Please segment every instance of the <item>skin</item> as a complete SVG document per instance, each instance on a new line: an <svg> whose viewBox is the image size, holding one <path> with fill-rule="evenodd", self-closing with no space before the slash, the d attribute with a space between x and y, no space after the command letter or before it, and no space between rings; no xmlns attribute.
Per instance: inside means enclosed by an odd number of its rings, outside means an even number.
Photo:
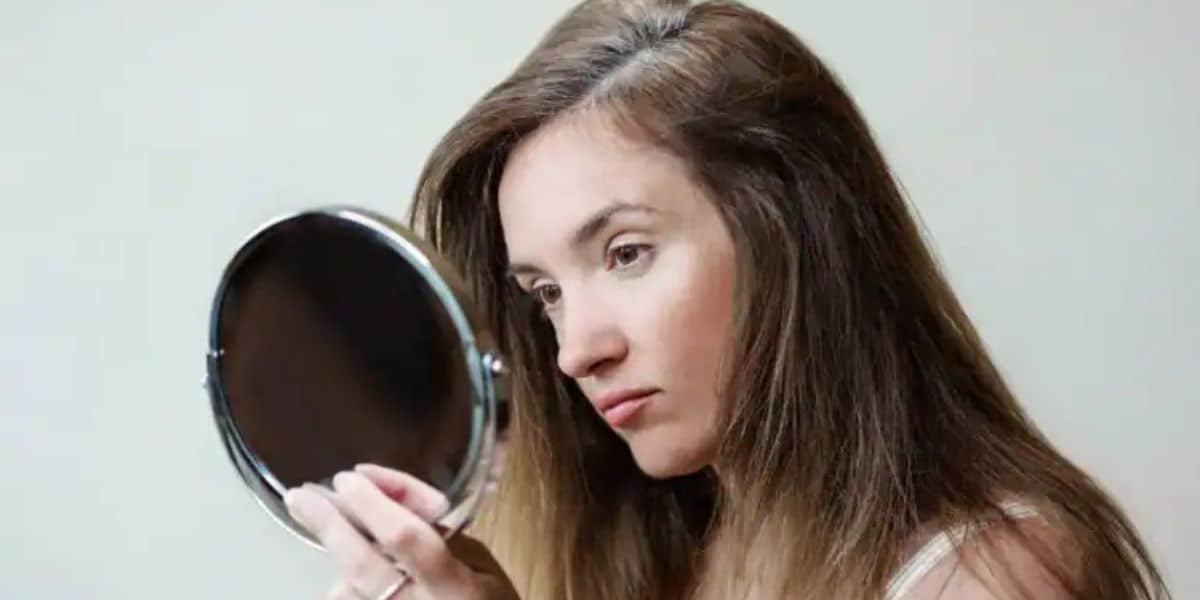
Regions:
<svg viewBox="0 0 1200 600"><path fill-rule="evenodd" d="M711 463L717 442L717 378L730 336L735 261L732 241L710 199L689 179L683 165L671 155L619 135L601 113L581 113L543 127L515 149L502 175L498 200L512 275L521 287L542 302L559 344L556 366L594 403L602 394L628 388L654 389L649 402L614 432L627 442L640 468L654 478L691 473ZM333 477L333 491L308 483L284 495L291 516L318 539L341 574L327 597L343 599L377 598L401 577L397 564L412 578L386 599L514 599L518 596L500 566L482 544L460 533L447 542L431 523L446 510L447 501L439 491L404 473L374 465L362 465ZM1037 598L1065 598L1020 550L1010 557L1015 579L983 581L951 559L937 569L909 599L977 600L1010 597L1020 580ZM578 230L600 211L620 207L584 240L576 240Z"/></svg>
<svg viewBox="0 0 1200 600"><path fill-rule="evenodd" d="M712 202L690 179L681 161L664 151L623 137L611 127L603 113L589 112L563 119L537 131L514 151L506 166L499 186L499 208L512 274L519 285L541 303L558 341L557 367L594 403L605 393L629 389L658 390L634 418L614 429L629 445L640 468L654 478L693 473L711 462L717 442L717 377L730 334L735 266L733 241ZM607 208L615 211L585 239L576 239L580 227Z"/></svg>
<svg viewBox="0 0 1200 600"><path fill-rule="evenodd" d="M693 472L710 463L716 446L717 378L731 331L734 245L713 204L689 178L682 164L674 156L619 135L601 113L589 112L562 119L537 131L514 150L500 179L499 206L512 275L520 286L542 302L559 344L556 366L594 403L602 394L629 389L654 390L647 403L629 420L613 430L628 443L639 466L650 476L666 477ZM343 576L328 593L330 598L375 598L399 578L393 563L399 563L413 578L390 598L516 598L511 585L486 548L463 535L447 543L430 524L445 508L445 498L436 490L407 474L373 465L362 465L333 477L334 491L310 484L289 490L285 497L290 514L320 541ZM577 234L588 221L597 224L584 239Z"/></svg>

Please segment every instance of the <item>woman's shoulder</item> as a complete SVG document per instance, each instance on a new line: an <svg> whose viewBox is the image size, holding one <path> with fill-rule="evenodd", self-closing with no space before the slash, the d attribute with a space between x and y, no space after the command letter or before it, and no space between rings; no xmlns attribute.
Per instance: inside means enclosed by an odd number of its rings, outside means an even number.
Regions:
<svg viewBox="0 0 1200 600"><path fill-rule="evenodd" d="M1031 504L1012 501L1001 506L1004 518L996 517L943 530L929 537L898 573L887 600L1004 600L1011 599L1066 600L1074 597L1063 586L1061 565L1071 564L1068 558L1072 545L1067 534Z"/></svg>

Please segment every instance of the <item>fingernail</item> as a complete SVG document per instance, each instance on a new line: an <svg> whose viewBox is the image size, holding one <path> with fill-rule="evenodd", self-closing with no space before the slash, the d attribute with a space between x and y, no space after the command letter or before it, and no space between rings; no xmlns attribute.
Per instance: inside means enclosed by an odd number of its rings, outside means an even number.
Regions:
<svg viewBox="0 0 1200 600"><path fill-rule="evenodd" d="M302 485L301 487L328 500L336 505L337 503L337 497L335 491L330 487L309 482ZM330 486L334 485L331 480Z"/></svg>
<svg viewBox="0 0 1200 600"><path fill-rule="evenodd" d="M328 488L318 484L310 482L306 482L300 486L300 490L301 489L307 490L319 494L323 491L328 491Z"/></svg>
<svg viewBox="0 0 1200 600"><path fill-rule="evenodd" d="M336 473L332 480L333 489L339 492L344 491L347 484L349 476L345 471Z"/></svg>
<svg viewBox="0 0 1200 600"><path fill-rule="evenodd" d="M283 499L289 513L298 521L304 522L303 504L298 497L298 488L290 488L284 494Z"/></svg>

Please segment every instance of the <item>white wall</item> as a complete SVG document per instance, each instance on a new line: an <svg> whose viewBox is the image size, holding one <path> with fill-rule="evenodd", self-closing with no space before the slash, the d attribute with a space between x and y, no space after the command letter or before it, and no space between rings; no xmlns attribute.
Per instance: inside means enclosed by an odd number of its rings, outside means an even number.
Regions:
<svg viewBox="0 0 1200 600"><path fill-rule="evenodd" d="M245 3L0 1L0 393L0 519L0 596L16 598L319 598L333 574L324 557L297 542L260 512L225 461L200 384L208 303L221 268L239 240L260 221L288 209L326 203L351 203L400 214L427 151L469 103L506 72L567 5L563 2L324 2L297 0ZM838 70L862 105L925 221L951 277L1018 392L1050 435L1122 499L1167 570L1179 598L1200 597L1200 578L1189 556L1200 552L1200 449L1195 378L1200 359L1200 206L1200 82L1197 3L1112 1L776 2L756 3L799 32Z"/></svg>

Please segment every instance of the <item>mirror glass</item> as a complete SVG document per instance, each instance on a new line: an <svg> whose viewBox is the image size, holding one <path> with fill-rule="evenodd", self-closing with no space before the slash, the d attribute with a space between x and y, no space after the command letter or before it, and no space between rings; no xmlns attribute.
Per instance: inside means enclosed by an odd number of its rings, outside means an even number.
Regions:
<svg viewBox="0 0 1200 600"><path fill-rule="evenodd" d="M483 354L477 346L481 333L468 315L457 280L421 243L394 223L365 211L329 208L297 214L265 225L242 245L223 276L211 314L208 386L217 422L231 459L262 504L293 530L312 541L291 522L279 500L286 489L307 482L326 482L337 472L367 462L403 470L441 489L453 502L463 502L473 490L467 489L491 456L495 412L493 354Z"/></svg>

